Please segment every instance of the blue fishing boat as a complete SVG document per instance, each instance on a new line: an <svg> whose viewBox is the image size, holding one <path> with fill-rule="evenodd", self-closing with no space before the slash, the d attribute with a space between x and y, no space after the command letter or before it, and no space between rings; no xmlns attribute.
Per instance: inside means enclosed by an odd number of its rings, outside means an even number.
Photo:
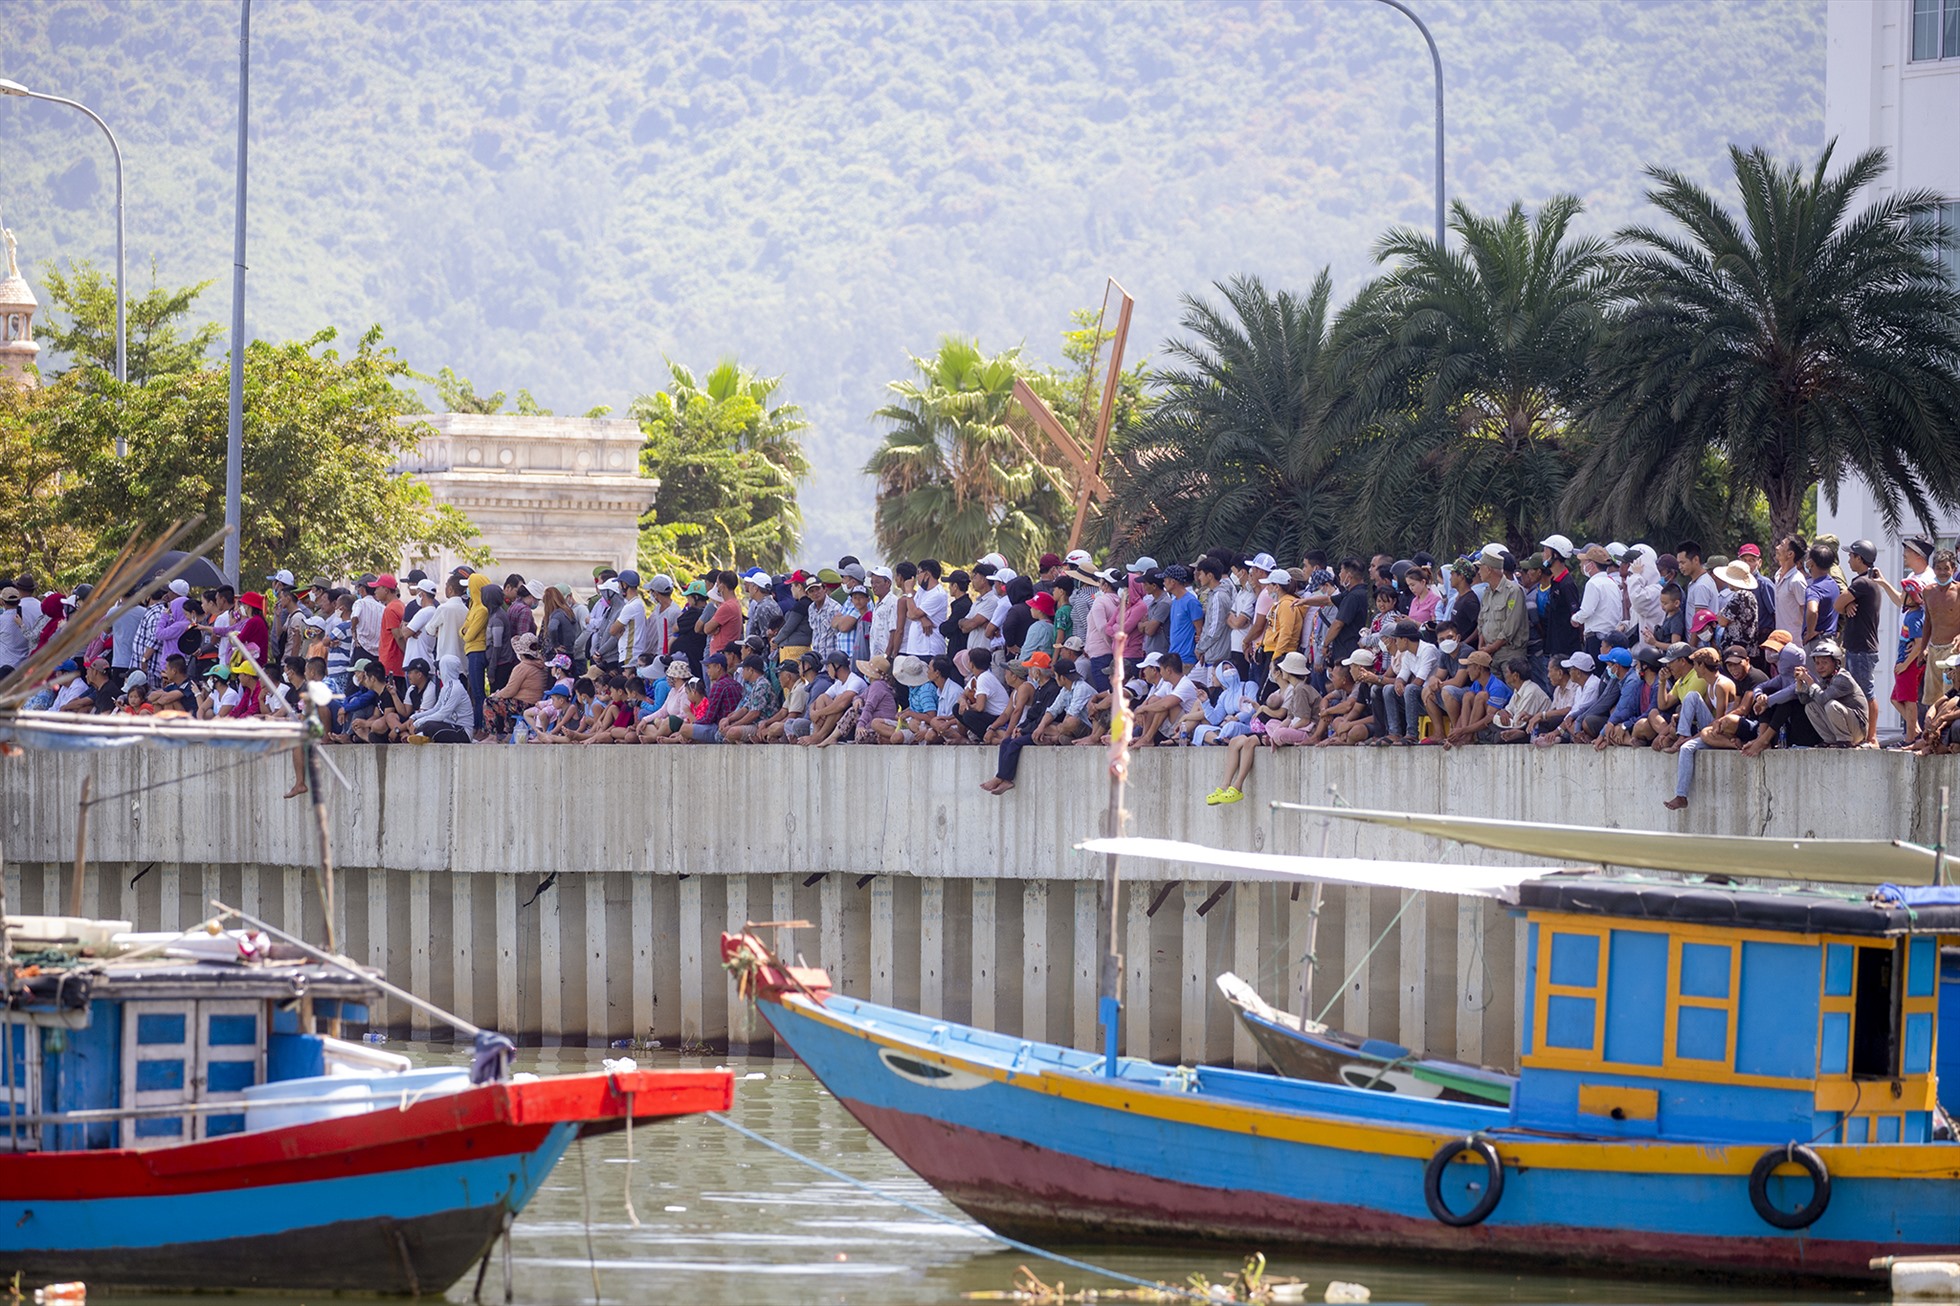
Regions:
<svg viewBox="0 0 1960 1306"><path fill-rule="evenodd" d="M1290 1245L1350 1253L1412 1251L1510 1265L1803 1280L1874 1280L1873 1259L1949 1250L1960 1237L1960 1152L1936 1096L1942 938L1960 937L1960 896L1949 890L1773 887L1645 874L1371 864L1300 858L1323 878L1500 897L1525 918L1529 936L1519 1072L1508 1106L1427 1099L1226 1069L1178 1067L1037 1043L838 995L822 973L784 964L753 931L723 940L730 969L786 1044L875 1136L962 1209L997 1230L1037 1241L1220 1241L1255 1250ZM1866 848L1876 862L1933 879L1931 849L1885 854ZM1219 861L1282 873L1261 855L1217 853Z"/></svg>

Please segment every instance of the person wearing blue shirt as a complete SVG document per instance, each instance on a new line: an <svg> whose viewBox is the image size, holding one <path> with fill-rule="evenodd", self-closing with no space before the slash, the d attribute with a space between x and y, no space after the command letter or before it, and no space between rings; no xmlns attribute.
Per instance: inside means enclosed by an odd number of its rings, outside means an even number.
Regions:
<svg viewBox="0 0 1960 1306"><path fill-rule="evenodd" d="M1197 666L1196 643L1204 624L1204 611L1202 602L1189 588L1192 578L1192 572L1182 564L1173 564L1164 571L1165 587L1170 596L1168 623L1168 651L1177 654L1186 666Z"/></svg>
<svg viewBox="0 0 1960 1306"><path fill-rule="evenodd" d="M1445 747L1456 747L1474 743L1497 743L1499 732L1494 721L1497 711L1510 701L1512 692L1508 684L1493 670L1491 656L1480 649L1469 654L1463 662L1470 678L1448 702L1446 709L1449 725L1444 741Z"/></svg>

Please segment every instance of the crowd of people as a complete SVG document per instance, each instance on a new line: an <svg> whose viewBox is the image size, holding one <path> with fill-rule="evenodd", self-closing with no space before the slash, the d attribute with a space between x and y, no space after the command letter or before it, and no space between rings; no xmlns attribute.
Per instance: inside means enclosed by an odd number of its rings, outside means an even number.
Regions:
<svg viewBox="0 0 1960 1306"><path fill-rule="evenodd" d="M1277 747L1558 745L1647 748L1677 757L1672 809L1686 806L1699 753L1712 749L1877 746L1876 668L1889 654L1903 749L1960 751L1960 557L1916 535L1903 541L1904 576L1886 577L1871 541L1777 539L1768 558L1747 542L1728 558L1684 540L1674 549L1575 542L1554 533L1520 557L1496 543L1451 559L1305 555L1296 569L1264 553L1219 550L1162 566L1150 556L1099 565L1087 551L1041 555L1024 575L994 552L963 568L928 559L871 567L850 556L815 571L709 570L691 580L598 568L586 593L458 567L447 576L367 574L347 584L275 571L260 591L170 583L129 595L104 632L27 700L27 709L219 718L294 713L317 682L325 738L341 743L601 745L994 746L999 760L986 791L1008 793L1026 746L1100 746L1126 720L1134 747L1220 747L1222 774L1208 804L1240 802L1260 749ZM86 594L44 593L32 574L0 589L0 678L25 661Z"/></svg>

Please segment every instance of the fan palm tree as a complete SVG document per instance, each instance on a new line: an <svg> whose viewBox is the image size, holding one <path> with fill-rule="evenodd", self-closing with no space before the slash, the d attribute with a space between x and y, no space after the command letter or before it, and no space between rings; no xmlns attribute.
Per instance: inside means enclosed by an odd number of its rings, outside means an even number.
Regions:
<svg viewBox="0 0 1960 1306"><path fill-rule="evenodd" d="M1327 475L1331 446L1324 433L1330 403L1324 379L1332 282L1324 269L1306 296L1270 291L1257 277L1243 276L1215 285L1224 303L1184 296L1181 326L1188 336L1166 342L1171 365L1154 376L1159 386L1155 406L1118 448L1112 516L1120 543L1162 558L1191 558L1212 547L1267 550L1296 559L1305 548L1337 538L1343 529L1343 495Z"/></svg>
<svg viewBox="0 0 1960 1306"><path fill-rule="evenodd" d="M1613 265L1605 241L1572 235L1570 227L1583 205L1564 194L1548 200L1531 219L1517 203L1495 219L1476 215L1460 202L1453 205L1451 226L1461 244L1453 251L1414 229L1394 229L1377 245L1378 260L1394 267L1365 288L1343 313L1337 331L1338 368L1354 399L1338 418L1357 438L1349 457L1355 494L1355 530L1368 539L1446 551L1495 534L1517 552L1556 526L1557 506L1574 460L1575 416L1587 394L1589 360L1609 303Z"/></svg>
<svg viewBox="0 0 1960 1306"><path fill-rule="evenodd" d="M1011 559L1030 560L1065 535L1074 507L1059 487L1066 484L1059 470L1030 456L1014 432L1013 383L1020 368L1018 349L987 356L973 340L947 338L932 356L912 359L917 376L888 384L894 400L873 414L890 426L883 442L864 470L876 479L875 533L882 555L893 559L934 557L965 562L998 550Z"/></svg>
<svg viewBox="0 0 1960 1306"><path fill-rule="evenodd" d="M1938 264L1937 194L1895 193L1861 206L1860 193L1885 176L1885 152L1869 150L1833 176L1829 145L1809 170L1777 163L1764 150L1730 150L1740 216L1679 173L1653 168L1648 198L1680 226L1679 232L1637 227L1624 232L1626 275L1614 343L1599 359L1599 441L1582 463L1566 501L1609 527L1632 513L1665 508L1689 495L1706 453L1719 453L1734 478L1764 494L1775 534L1796 532L1805 497L1817 485L1834 500L1846 479L1861 480L1871 491L1889 528L1897 530L1905 509L1924 522L1960 496L1960 298Z"/></svg>

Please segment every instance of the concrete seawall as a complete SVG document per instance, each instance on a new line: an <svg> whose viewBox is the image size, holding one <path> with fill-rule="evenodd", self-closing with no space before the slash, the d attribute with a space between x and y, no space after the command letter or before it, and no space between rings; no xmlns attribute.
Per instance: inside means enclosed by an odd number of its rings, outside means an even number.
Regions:
<svg viewBox="0 0 1960 1306"><path fill-rule="evenodd" d="M1071 845L1099 831L1108 795L1100 750L1030 749L1015 792L996 800L976 787L993 769L989 749L519 748L429 746L332 750L350 790L330 780L340 947L471 1020L545 1042L757 1043L767 1036L731 999L715 946L720 930L750 920L806 918L793 946L850 992L1038 1038L1093 1046L1101 864ZM1224 766L1220 749L1138 753L1129 791L1130 832L1249 849L1363 855L1488 862L1519 859L1267 808L1272 798L1482 816L1734 834L1935 838L1940 785L1960 783L1954 761L1824 750L1705 758L1690 811L1665 813L1674 759L1634 750L1479 748L1445 754L1436 749L1284 750L1261 758L1243 804L1209 809L1202 802ZM1120 905L1127 970L1126 1050L1166 1059L1253 1062L1254 1052L1211 983L1218 971L1236 969L1267 997L1358 1031L1493 1065L1513 1061L1522 933L1502 908L1466 899L1330 888L1317 932L1316 965L1304 965L1311 890L1132 863ZM280 798L292 775L284 757L224 768L222 753L130 751L0 758L0 836L9 912L66 912L81 777L109 799L91 808L85 910L157 930L194 923L214 896L318 940L324 936L310 809ZM392 1009L389 1024L422 1033L422 1018Z"/></svg>

